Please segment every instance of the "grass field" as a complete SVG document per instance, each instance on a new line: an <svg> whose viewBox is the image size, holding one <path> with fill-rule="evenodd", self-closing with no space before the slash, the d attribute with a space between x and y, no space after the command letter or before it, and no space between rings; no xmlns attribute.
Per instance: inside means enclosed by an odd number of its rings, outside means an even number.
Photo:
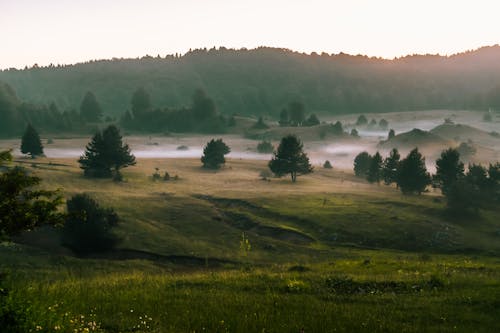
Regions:
<svg viewBox="0 0 500 333"><path fill-rule="evenodd" d="M88 192L104 206L114 207L122 219L115 232L123 238L116 252L80 259L59 245L57 230L45 228L22 235L16 242L0 245L1 271L8 271L7 282L14 303L27 313L26 331L187 332L298 332L446 332L494 332L500 329L497 317L500 310L500 231L499 210L481 211L479 216L452 218L445 213L445 202L437 191L420 196L404 196L394 187L371 185L352 176L350 172L317 168L313 174L300 177L295 185L287 178L264 181L259 178L259 172L267 167L265 161L229 160L224 169L216 172L201 169L199 159L140 159L137 165L124 171L125 181L121 183L83 178L75 160L65 159L21 160L28 169L43 178L46 188L61 188L66 198L76 193ZM178 176L177 180L152 182L154 167ZM240 244L243 232L251 245L250 251L241 251Z"/></svg>

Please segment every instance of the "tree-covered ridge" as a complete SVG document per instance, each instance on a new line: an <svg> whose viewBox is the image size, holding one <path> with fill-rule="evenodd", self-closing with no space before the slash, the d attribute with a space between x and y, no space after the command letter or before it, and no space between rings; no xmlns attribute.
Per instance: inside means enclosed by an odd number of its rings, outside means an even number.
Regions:
<svg viewBox="0 0 500 333"><path fill-rule="evenodd" d="M22 70L11 69L0 72L0 79L12 86L23 100L38 104L48 104L53 100L61 109L77 109L86 91L93 91L102 106L104 114L117 116L130 109L130 97L138 87L144 87L151 95L152 106L156 108L180 108L190 104L193 92L197 89L202 89L213 98L218 110L226 114L237 112L243 114L270 114L278 118L281 109L292 101L302 101L308 110L332 113L369 112L451 108L500 108L500 46L496 45L447 57L432 55L416 55L390 60L363 56L316 54L308 55L283 49L265 48L235 50L226 48L191 51L182 56L152 57L147 56L140 59L118 59L94 61L75 65L40 67L36 66Z"/></svg>

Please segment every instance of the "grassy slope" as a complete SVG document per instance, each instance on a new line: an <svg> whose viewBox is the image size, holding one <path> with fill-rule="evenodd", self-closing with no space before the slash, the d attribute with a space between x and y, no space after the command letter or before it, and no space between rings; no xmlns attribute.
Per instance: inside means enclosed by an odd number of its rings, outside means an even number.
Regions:
<svg viewBox="0 0 500 333"><path fill-rule="evenodd" d="M162 255L191 255L207 259L206 268L142 260L77 259L57 247L53 231L34 232L24 238L35 244L44 243L51 255L31 246L3 246L0 252L2 266L11 270L9 283L15 287L17 297L31 300L31 325L37 324L49 331L55 326L82 329L88 326L88 316L92 314L105 330L110 332L143 331L170 332L215 331L295 332L304 327L306 332L333 331L399 332L404 331L494 331L499 328L494 316L498 307L500 263L496 257L485 257L480 254L499 254L497 212L482 212L481 218L458 221L447 219L443 212L444 204L438 194L404 198L395 188L368 184L340 171L318 169L314 174L302 177L294 185L287 179L258 180L258 172L266 167L263 161L229 160L225 169L217 172L202 170L198 160L145 160L125 171L126 183L114 183L108 180L91 180L83 178L75 162L68 160L51 161L68 166L41 165L31 169L42 177L47 187L63 189L66 196L83 191L92 193L103 205L114 207L123 219L117 231L123 238L121 248L140 250ZM181 178L177 181L153 182L149 177L157 167ZM243 231L253 246L248 256L244 256L238 246ZM221 258L241 263L212 269L211 258ZM301 273L287 271L293 265L304 265L311 270ZM436 253L466 251L477 253L463 256ZM331 277L347 282L335 288L330 285ZM432 276L436 276L443 286L431 287ZM145 314L153 319L143 326L140 319ZM422 251L434 252L430 257L417 255ZM412 286L422 286L422 291L414 292Z"/></svg>

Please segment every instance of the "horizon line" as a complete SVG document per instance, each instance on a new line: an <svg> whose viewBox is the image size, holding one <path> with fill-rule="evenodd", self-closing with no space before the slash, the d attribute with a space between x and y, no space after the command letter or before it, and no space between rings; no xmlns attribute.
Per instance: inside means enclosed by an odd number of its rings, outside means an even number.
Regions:
<svg viewBox="0 0 500 333"><path fill-rule="evenodd" d="M423 57L428 56L449 58L475 52L487 48L500 47L499 43L486 45L449 54L433 53L417 53L395 56L391 58L380 56L357 53L359 54L346 53L341 51L338 53L330 53L323 51L312 51L308 52L295 50L286 47L270 46L259 46L251 48L244 47L238 48L230 48L223 46L214 46L210 48L207 47L191 49L182 53L173 53L162 56L158 54L154 56L146 53L145 55L134 57L116 57L95 59L91 59L69 63L59 64L50 63L45 65L39 65L35 63L30 66L26 65L23 67L0 67L0 71L19 71L35 69L61 68L82 65L97 62L102 62L120 60L131 60L154 59L183 58L197 51L203 51L205 52L227 50L232 51L253 51L263 49L279 50L307 56L314 56L312 55L335 57L340 56L361 57L375 60L390 61L395 61L411 57Z"/></svg>

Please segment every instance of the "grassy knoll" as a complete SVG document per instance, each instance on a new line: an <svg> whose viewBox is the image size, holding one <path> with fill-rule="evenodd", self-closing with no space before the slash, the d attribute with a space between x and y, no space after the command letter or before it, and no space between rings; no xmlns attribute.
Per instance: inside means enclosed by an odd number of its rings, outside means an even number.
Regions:
<svg viewBox="0 0 500 333"><path fill-rule="evenodd" d="M57 230L45 229L28 233L16 240L23 244L3 244L0 248L0 270L9 272L6 282L16 307L23 308L27 318L26 331L60 331L156 332L301 332L423 332L492 332L500 329L497 319L500 293L500 224L497 211L482 211L478 217L451 218L444 213L444 200L435 192L420 196L403 196L393 187L370 185L346 172L320 169L292 184L288 178L262 181L257 174L267 166L265 161L229 160L225 168L218 172L202 170L198 159L140 159L138 165L124 170L125 182L84 179L75 161L38 159L27 167L44 179L44 186L62 189L66 197L87 191L104 206L113 206L122 219L115 232L123 238L117 251L90 258L77 258L59 244ZM178 180L153 182L150 176L156 168L180 176ZM239 249L242 232L250 240L251 250L246 253Z"/></svg>

